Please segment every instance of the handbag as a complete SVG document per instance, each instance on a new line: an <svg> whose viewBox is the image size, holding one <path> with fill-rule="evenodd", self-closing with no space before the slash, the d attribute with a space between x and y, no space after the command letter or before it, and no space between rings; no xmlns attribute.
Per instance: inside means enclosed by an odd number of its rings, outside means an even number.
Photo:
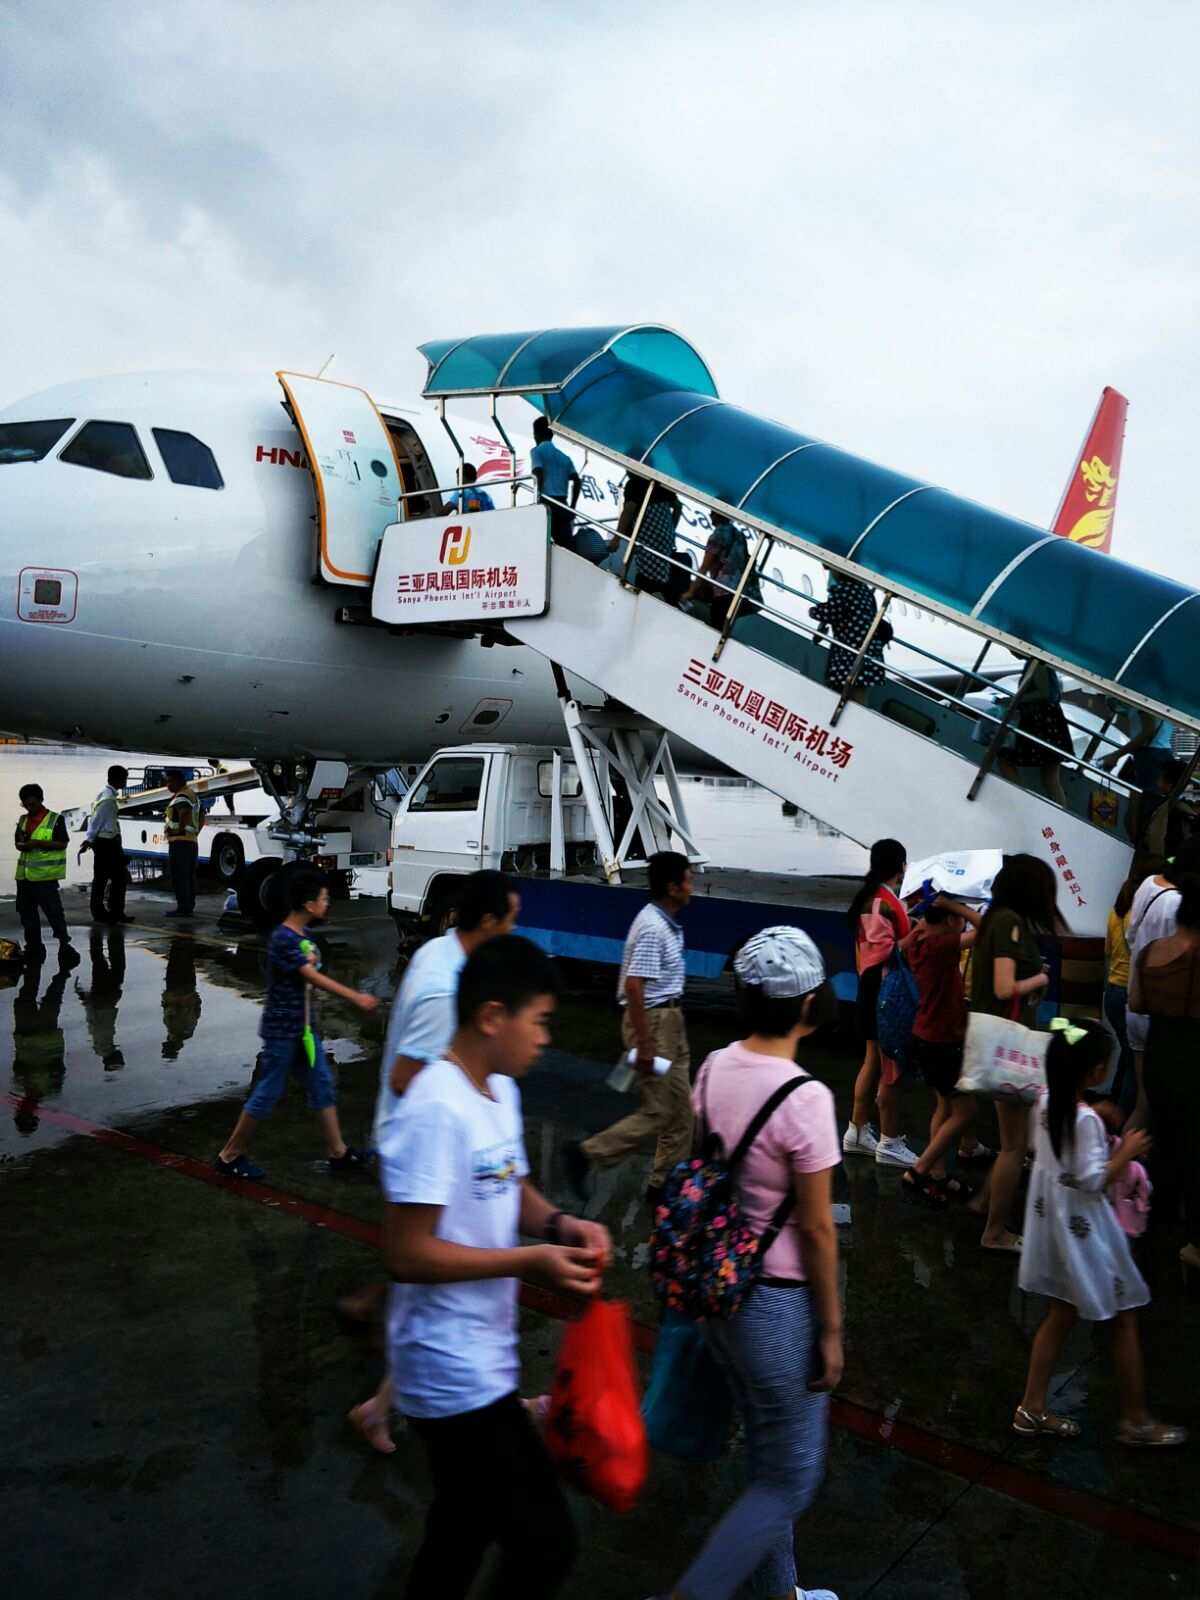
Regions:
<svg viewBox="0 0 1200 1600"><path fill-rule="evenodd" d="M667 1311L659 1331L643 1406L648 1442L654 1450L688 1461L712 1462L726 1454L733 1416L733 1397L723 1369L713 1353L701 1324L680 1314Z"/></svg>
<svg viewBox="0 0 1200 1600"><path fill-rule="evenodd" d="M568 1324L562 1341L544 1429L544 1439L548 1452L571 1483L610 1509L626 1513L636 1504L647 1475L648 1457L646 1434L640 1408L629 1308L625 1302L593 1301L579 1319Z"/></svg>
<svg viewBox="0 0 1200 1600"><path fill-rule="evenodd" d="M973 1012L969 1015L963 1058L963 1068L956 1087L957 1093L974 1094L987 1098L1033 1104L1046 1087L1045 1058L1050 1034L1026 1027L1015 1021L982 1012Z"/></svg>

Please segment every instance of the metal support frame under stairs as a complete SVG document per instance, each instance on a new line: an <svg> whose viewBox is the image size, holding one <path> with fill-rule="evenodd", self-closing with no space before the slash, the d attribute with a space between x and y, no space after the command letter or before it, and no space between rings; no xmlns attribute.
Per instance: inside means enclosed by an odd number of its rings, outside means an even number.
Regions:
<svg viewBox="0 0 1200 1600"><path fill-rule="evenodd" d="M571 696L562 669L553 664L565 728L596 840L599 863L608 882L620 883L622 868L645 867L650 854L679 847L696 866L707 859L693 838L666 730L631 710L585 706ZM617 839L613 778L618 775L628 791L631 814ZM561 827L552 831L552 871L566 870ZM561 777L560 762L554 763L555 812L560 813ZM662 776L669 798L665 805L657 793L656 780ZM635 840L641 853L634 854Z"/></svg>

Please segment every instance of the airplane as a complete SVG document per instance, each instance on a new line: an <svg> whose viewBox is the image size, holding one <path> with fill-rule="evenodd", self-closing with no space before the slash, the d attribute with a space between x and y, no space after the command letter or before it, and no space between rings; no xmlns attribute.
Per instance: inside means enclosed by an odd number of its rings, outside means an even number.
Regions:
<svg viewBox="0 0 1200 1600"><path fill-rule="evenodd" d="M442 744L473 738L560 744L564 725L547 662L524 645L372 627L364 604L380 533L395 520L398 497L417 514L433 505L432 490L456 482L463 447L500 505L529 447L526 439L468 417L445 418L424 401L379 406L355 386L293 373L255 377L177 372L99 377L52 388L0 411L0 504L4 509L5 592L16 598L0 621L0 726L26 735L186 758L200 751L247 754L273 793L300 794L317 758L330 758L364 771L422 759ZM584 461L582 509L612 520L622 474L613 464ZM710 521L701 508L685 508L680 532L702 547ZM693 771L714 769L702 750L680 749L679 762ZM573 692L595 699L600 692L567 676Z"/></svg>

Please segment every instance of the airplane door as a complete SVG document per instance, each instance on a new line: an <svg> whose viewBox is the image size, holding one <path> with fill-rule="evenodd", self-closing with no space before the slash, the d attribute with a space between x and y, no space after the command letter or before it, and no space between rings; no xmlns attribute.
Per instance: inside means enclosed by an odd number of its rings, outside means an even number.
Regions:
<svg viewBox="0 0 1200 1600"><path fill-rule="evenodd" d="M283 371L276 373L304 443L307 460L315 482L318 523L318 567L320 578L333 585L371 586L378 544L384 529L397 520L397 500L402 488L399 466L389 434L370 396L358 387Z"/></svg>

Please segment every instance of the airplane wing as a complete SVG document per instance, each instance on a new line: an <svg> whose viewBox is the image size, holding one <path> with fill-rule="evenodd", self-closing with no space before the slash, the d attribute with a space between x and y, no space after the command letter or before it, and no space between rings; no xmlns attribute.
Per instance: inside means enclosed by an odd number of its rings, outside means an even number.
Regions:
<svg viewBox="0 0 1200 1600"><path fill-rule="evenodd" d="M1110 551L1128 404L1127 398L1113 388L1105 386L1090 427L1059 505L1052 527L1054 533L1104 552Z"/></svg>

